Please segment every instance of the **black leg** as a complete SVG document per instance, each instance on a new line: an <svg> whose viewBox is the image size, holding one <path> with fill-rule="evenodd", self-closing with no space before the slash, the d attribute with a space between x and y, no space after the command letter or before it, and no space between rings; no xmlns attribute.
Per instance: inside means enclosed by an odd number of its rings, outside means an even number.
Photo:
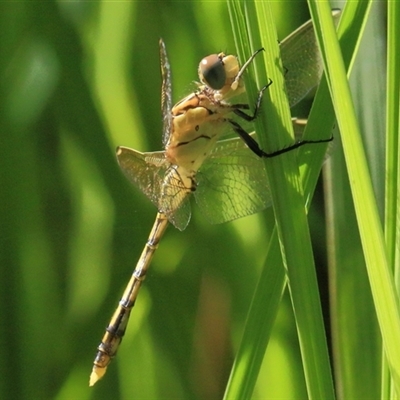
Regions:
<svg viewBox="0 0 400 400"><path fill-rule="evenodd" d="M251 150L258 156L260 157L264 157L265 152L259 147L259 145L255 139L239 125L236 121L229 119L228 120L228 121L232 126L235 132L239 135L249 148Z"/></svg>
<svg viewBox="0 0 400 400"><path fill-rule="evenodd" d="M263 155L260 157L268 158L272 158L296 149L303 146L303 145L312 144L327 143L332 141L333 139L333 135L330 136L330 137L326 139L314 140L300 140L289 146L285 148L269 153L262 151Z"/></svg>
<svg viewBox="0 0 400 400"><path fill-rule="evenodd" d="M260 148L256 140L246 132L235 120L228 119L228 121L232 126L235 132L239 135L249 148L252 151L258 156L262 158L272 158L296 149L304 145L309 144L327 143L333 140L333 136L327 139L313 140L300 140L289 146L285 148L269 153L267 153Z"/></svg>
<svg viewBox="0 0 400 400"><path fill-rule="evenodd" d="M258 95L253 115L249 115L242 111L244 109L249 109L249 105L241 104L231 105L231 108L233 108L233 112L238 116L243 119L250 122L257 118L258 115L261 107L261 104L264 92L272 83L271 79L268 84L261 88L259 92L258 91Z"/></svg>

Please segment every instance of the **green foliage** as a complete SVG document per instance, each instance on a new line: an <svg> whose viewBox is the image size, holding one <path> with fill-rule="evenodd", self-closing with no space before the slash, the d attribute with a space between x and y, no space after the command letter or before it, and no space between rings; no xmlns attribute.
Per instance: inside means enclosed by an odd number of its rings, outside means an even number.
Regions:
<svg viewBox="0 0 400 400"><path fill-rule="evenodd" d="M295 321L277 246L269 245L269 239L276 240L272 210L220 226L209 226L194 207L193 220L183 234L170 226L161 243L140 294L121 348L103 380L91 388L87 387L95 350L152 227L156 208L125 179L115 160L115 146L124 145L143 151L161 150L160 80L158 38L164 38L171 64L174 102L193 90L198 60L216 51L237 54L227 6L224 2L59 2L2 2L0 8L1 55L0 60L0 214L1 228L0 241L0 311L1 319L0 398L31 399L185 399L222 398L244 330L247 315L254 292L268 297L254 297L257 312L246 326L247 349L258 357L250 372L240 363L239 375L250 375L247 398L307 398L305 375ZM327 209L329 233L325 244L322 203L316 200L309 215L315 258L337 392L340 398L377 398L380 392L381 356L380 336L347 178L336 133L335 148L327 169ZM385 179L383 160L384 70L376 53L384 36L382 21L372 21L377 30L360 54L353 76L358 78L354 97L379 207L396 210L383 186ZM307 19L307 3L272 2L280 40ZM311 172L301 169L304 193L312 193L314 184L318 170L314 149L301 155ZM392 214L385 214L391 264L394 270L399 219ZM397 167L391 165L388 187L397 181ZM314 114L315 124L323 123L327 108ZM365 15L347 15L347 27ZM324 135L319 124L308 134ZM331 262L328 270L324 260L327 246ZM265 83L268 79L257 71L256 78ZM257 336L263 324L267 336ZM257 10L258 23L262 25L263 15ZM391 390L388 377L383 391ZM260 340L258 348L252 348L253 340ZM400 74L391 69L393 80ZM372 68L362 76L366 66Z"/></svg>

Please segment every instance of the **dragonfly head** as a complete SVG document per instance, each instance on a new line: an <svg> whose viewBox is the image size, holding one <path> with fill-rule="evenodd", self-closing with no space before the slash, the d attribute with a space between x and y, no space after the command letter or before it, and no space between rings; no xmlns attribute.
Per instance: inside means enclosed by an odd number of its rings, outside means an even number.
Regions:
<svg viewBox="0 0 400 400"><path fill-rule="evenodd" d="M226 56L224 53L210 55L202 59L199 65L198 72L201 82L209 88L218 92L222 95L226 95L231 90L236 90L239 86L235 79L239 72L239 64L237 58L231 55Z"/></svg>

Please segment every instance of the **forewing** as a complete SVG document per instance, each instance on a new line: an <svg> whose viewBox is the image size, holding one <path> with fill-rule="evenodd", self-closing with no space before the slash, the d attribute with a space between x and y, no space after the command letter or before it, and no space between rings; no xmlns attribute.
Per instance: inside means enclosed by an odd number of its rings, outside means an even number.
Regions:
<svg viewBox="0 0 400 400"><path fill-rule="evenodd" d="M170 164L166 161L164 152L156 152L142 153L130 148L120 146L117 150L117 158L120 166L127 178L147 196L157 208L161 212L167 215L170 222L180 230L185 229L190 219L190 208L189 197L182 189L182 185L179 180L173 173L173 169Z"/></svg>
<svg viewBox="0 0 400 400"><path fill-rule="evenodd" d="M296 104L307 95L307 93L318 85L320 81L323 69L323 64L314 31L311 19L301 26L281 42L280 46L283 65L285 69L285 79L290 108ZM336 10L332 14L336 23L340 15L340 11Z"/></svg>
<svg viewBox="0 0 400 400"><path fill-rule="evenodd" d="M167 55L165 44L161 38L159 42L160 51L161 73L162 77L161 100L161 105L163 125L163 142L164 148L168 141L170 135L171 129L172 113L171 115L172 103L171 74L169 61Z"/></svg>
<svg viewBox="0 0 400 400"><path fill-rule="evenodd" d="M210 222L216 224L226 222L256 213L271 205L271 197L267 181L267 177L262 160L246 147L241 139L231 139L219 142L213 152L203 165L196 176L197 188L194 194L201 211Z"/></svg>

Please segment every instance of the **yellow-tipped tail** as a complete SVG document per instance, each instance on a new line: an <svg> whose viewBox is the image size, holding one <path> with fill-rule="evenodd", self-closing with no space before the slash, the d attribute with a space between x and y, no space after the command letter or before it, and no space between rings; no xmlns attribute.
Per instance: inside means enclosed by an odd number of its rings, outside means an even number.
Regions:
<svg viewBox="0 0 400 400"><path fill-rule="evenodd" d="M89 385L90 387L94 386L94 384L104 376L107 367L99 367L95 365L94 365L90 376Z"/></svg>

